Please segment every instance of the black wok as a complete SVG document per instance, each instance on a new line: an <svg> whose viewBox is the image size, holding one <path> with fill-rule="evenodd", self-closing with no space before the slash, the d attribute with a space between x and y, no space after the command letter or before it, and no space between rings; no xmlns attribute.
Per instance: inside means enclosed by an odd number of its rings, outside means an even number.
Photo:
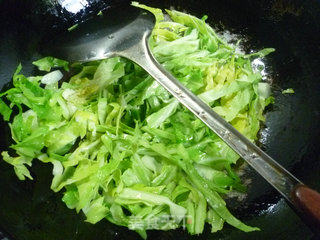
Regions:
<svg viewBox="0 0 320 240"><path fill-rule="evenodd" d="M315 0L306 1L262 0L227 0L223 1L213 0L146 0L141 2L157 7L166 8L174 7L179 10L184 10L199 17L206 13L209 17L209 23L220 31L226 30L239 35L245 40L244 46L247 51L271 47L276 48L276 52L267 58L267 69L273 82L273 93L277 102L267 109L267 120L264 128L260 133L260 146L280 163L306 184L319 191L320 187L320 150L318 146L320 131L319 117L320 113L320 44L320 2ZM104 220L94 226L84 222L84 216L68 209L61 200L61 194L50 191L51 167L35 163L32 169L34 181L19 181L9 165L0 160L0 239L19 240L60 240L139 239L137 234L124 228L116 226ZM18 63L22 62L24 74L36 74L30 62L41 57L39 50L43 42L50 39L62 29L84 20L113 5L128 4L126 0L111 1L87 0L88 5L75 14L70 13L55 0L32 1L22 0L0 0L0 84L4 90L10 85L11 77ZM154 231L148 232L149 239L269 239L282 240L319 239L301 221L273 188L253 171L248 171L243 178L251 181L246 199L240 202L230 198L227 203L234 214L247 223L261 228L261 232L243 233L226 225L222 232L211 234L208 226L200 236L191 236L181 229L167 232ZM0 137L0 150L7 149L10 143L10 132L5 123L1 122ZM294 95L282 95L281 90L291 87L296 91ZM124 6L118 15L130 14Z"/></svg>

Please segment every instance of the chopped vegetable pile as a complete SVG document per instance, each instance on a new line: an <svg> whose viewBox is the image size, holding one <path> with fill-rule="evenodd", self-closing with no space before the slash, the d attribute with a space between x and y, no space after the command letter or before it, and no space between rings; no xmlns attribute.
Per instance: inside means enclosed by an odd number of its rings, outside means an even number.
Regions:
<svg viewBox="0 0 320 240"><path fill-rule="evenodd" d="M69 71L69 63L52 57L45 57L33 63L42 71L49 72L42 76L27 77L22 74L20 65L13 76L13 87L0 95L0 112L9 124L14 144L10 147L12 152L2 152L3 160L12 165L19 180L33 179L28 167L36 160L53 165L53 176L51 188L54 192L63 191L63 200L68 207L85 214L87 222L96 223L105 218L115 224L137 231L143 238L147 237L146 230L153 229L166 230L185 227L190 234L201 234L206 223L210 224L212 233L221 230L225 222L243 231L253 231L259 229L245 225L228 211L224 198L230 191L246 191L234 169L239 156L187 110L140 67L131 61L118 57L88 63L71 65L73 75L68 81L62 81L63 75L61 71ZM133 3L154 13L157 20L150 42L151 49L158 61L180 81L253 142L264 118L263 113L265 106L272 101L268 84L262 81L262 75L252 69L251 62L254 58L260 58L274 50L265 49L257 53L247 55L236 52L236 47L223 41L205 21L206 17L200 19L181 12L165 10L172 20L165 20L162 10Z"/></svg>

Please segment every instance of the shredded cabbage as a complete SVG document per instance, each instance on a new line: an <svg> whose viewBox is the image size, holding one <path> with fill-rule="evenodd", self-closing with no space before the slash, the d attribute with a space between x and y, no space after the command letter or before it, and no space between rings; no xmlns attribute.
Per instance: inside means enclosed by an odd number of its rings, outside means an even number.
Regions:
<svg viewBox="0 0 320 240"><path fill-rule="evenodd" d="M8 152L2 152L3 160L12 165L19 179L32 178L29 168L35 159L53 165L53 178L51 188L54 192L63 191L63 200L68 208L83 212L87 217L86 221L94 224L105 218L115 224L128 227L146 238L146 230L153 229L167 230L179 228L184 225L190 234L201 234L206 223L210 224L212 233L221 230L225 222L241 230L248 232L259 229L245 225L228 211L224 198L228 192L246 190L232 167L240 157L148 75L145 71L131 61L117 57L100 61L72 65L75 73L69 81L59 82L62 76L58 68L69 71L69 62L47 56L33 63L41 70L49 72L39 77L27 77L22 74L20 64L13 77L13 87L0 95L0 112L9 124L14 144L9 147L16 152L11 157ZM156 14L157 22L150 40L150 47L160 63L187 87L197 95L250 140L256 140L265 107L271 101L269 84L261 83L262 75L251 68L251 60L269 54L274 49L266 49L250 55L239 54L234 47L228 44L202 19L174 10L165 10L172 20L167 20L161 10L134 3L138 7L144 8Z"/></svg>

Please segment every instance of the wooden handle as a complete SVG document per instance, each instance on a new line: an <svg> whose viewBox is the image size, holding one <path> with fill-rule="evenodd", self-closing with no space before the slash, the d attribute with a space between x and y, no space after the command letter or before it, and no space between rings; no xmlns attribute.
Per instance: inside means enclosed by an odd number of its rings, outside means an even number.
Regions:
<svg viewBox="0 0 320 240"><path fill-rule="evenodd" d="M297 209L299 211L304 215L303 217L307 222L310 227L318 232L320 229L320 194L316 191L303 184L299 184L293 189L292 193L292 197L293 203Z"/></svg>

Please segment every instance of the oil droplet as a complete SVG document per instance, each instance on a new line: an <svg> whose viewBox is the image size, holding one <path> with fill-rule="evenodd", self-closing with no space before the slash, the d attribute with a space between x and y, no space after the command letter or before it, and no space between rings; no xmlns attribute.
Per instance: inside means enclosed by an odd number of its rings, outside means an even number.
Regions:
<svg viewBox="0 0 320 240"><path fill-rule="evenodd" d="M251 159L252 160L256 160L260 157L255 153L250 153L249 156Z"/></svg>
<svg viewBox="0 0 320 240"><path fill-rule="evenodd" d="M173 91L179 96L183 94L183 92L178 88Z"/></svg>
<svg viewBox="0 0 320 240"><path fill-rule="evenodd" d="M227 138L231 139L231 134L228 130L224 130L222 133L222 135L225 139L229 139Z"/></svg>
<svg viewBox="0 0 320 240"><path fill-rule="evenodd" d="M262 60L261 58L255 58L257 59L253 60L251 66L252 64L252 70L253 68L254 72L258 72L261 73L263 79L265 79L267 74L265 70L265 64Z"/></svg>
<svg viewBox="0 0 320 240"><path fill-rule="evenodd" d="M205 111L202 111L198 114L200 118L206 119L207 117L207 115Z"/></svg>

